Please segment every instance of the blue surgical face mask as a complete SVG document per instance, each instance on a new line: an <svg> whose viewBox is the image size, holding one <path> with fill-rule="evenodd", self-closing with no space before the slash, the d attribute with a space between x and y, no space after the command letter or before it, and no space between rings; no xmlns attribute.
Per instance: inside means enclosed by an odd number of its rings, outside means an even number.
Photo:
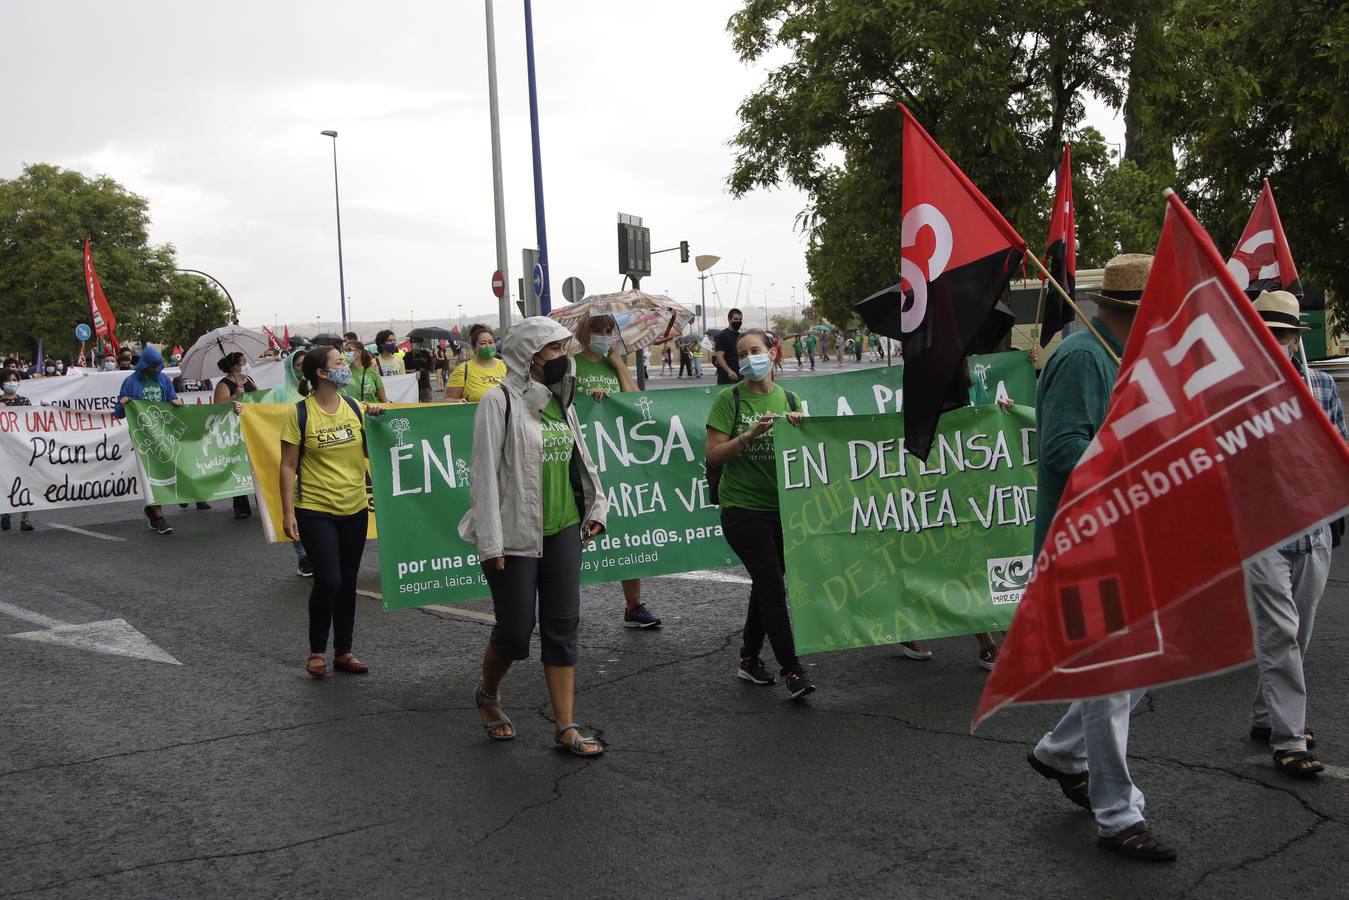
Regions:
<svg viewBox="0 0 1349 900"><path fill-rule="evenodd" d="M350 382L352 377L350 368L346 366L330 368L325 370L328 378L335 386L340 387L347 386Z"/></svg>
<svg viewBox="0 0 1349 900"><path fill-rule="evenodd" d="M610 352L615 341L611 335L592 335L589 339L589 349L596 354L602 357L607 356Z"/></svg>
<svg viewBox="0 0 1349 900"><path fill-rule="evenodd" d="M753 381L763 381L772 371L772 360L765 354L756 354L747 357L740 362L739 371L743 377Z"/></svg>
<svg viewBox="0 0 1349 900"><path fill-rule="evenodd" d="M3 383L3 392L6 394L12 395L17 393L18 382L12 381Z"/></svg>

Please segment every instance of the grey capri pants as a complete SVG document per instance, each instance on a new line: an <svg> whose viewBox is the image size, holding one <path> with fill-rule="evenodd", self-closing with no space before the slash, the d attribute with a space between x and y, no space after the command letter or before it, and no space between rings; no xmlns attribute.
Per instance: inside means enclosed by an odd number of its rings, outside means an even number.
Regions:
<svg viewBox="0 0 1349 900"><path fill-rule="evenodd" d="M581 553L580 526L574 525L542 540L542 558L505 556L505 570L486 569L486 577L492 594L496 623L491 631L490 644L501 655L512 660L523 660L529 657L530 639L535 626L537 597L537 615L541 639L541 659L544 666L575 666L577 661L577 634L579 623Z"/></svg>

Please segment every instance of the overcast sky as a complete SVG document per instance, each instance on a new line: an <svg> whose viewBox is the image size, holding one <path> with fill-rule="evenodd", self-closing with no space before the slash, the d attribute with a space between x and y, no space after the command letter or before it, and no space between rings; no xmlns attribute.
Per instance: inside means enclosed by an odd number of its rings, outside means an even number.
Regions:
<svg viewBox="0 0 1349 900"><path fill-rule="evenodd" d="M484 12L482 0L350 2L198 2L4 0L0 55L5 126L0 141L0 178L14 177L25 162L45 162L112 177L150 202L153 241L175 244L180 266L206 270L230 288L244 324L337 322L339 300L331 144L319 131L337 129L349 319L456 318L496 311L489 284L495 258ZM721 255L718 271L751 273L739 300L785 307L806 281L803 238L793 227L805 197L790 189L733 199L725 191L738 103L761 83L765 72L739 63L724 26L739 4L731 0L694 0L663 4L594 0L562 3L537 0L534 21L549 254L557 304L565 276L580 276L590 293L617 290L616 212L643 215L658 249L689 240L694 252ZM522 3L500 0L495 5L511 294L524 247L536 246ZM658 255L642 287L697 303L697 272L674 253ZM738 278L717 278L724 301L733 300ZM1114 123L1100 121L1108 140L1119 140Z"/></svg>

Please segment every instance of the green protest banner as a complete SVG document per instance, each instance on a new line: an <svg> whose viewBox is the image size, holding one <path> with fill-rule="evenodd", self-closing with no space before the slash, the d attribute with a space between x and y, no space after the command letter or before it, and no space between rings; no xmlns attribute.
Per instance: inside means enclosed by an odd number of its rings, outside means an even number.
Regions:
<svg viewBox="0 0 1349 900"><path fill-rule="evenodd" d="M152 504L210 501L252 493L254 486L238 417L231 404L205 404L176 407L165 403L134 401L128 404L126 420L138 456L146 474Z"/></svg>
<svg viewBox="0 0 1349 900"><path fill-rule="evenodd" d="M602 583L735 565L737 561L722 537L719 508L708 501L704 464L706 415L721 386L703 386L611 395L601 402L582 395L574 403L611 507L607 531L583 553L582 583ZM490 595L473 548L458 538L457 524L468 507L474 405L398 409L368 420L367 428L380 550L381 579L384 609L463 602ZM894 409L901 399L902 368L889 366L783 382L801 398L803 407L829 411L841 408L863 414ZM984 365L990 392L1005 390L1021 402L1034 402L1034 375L1024 352L972 358L972 366Z"/></svg>
<svg viewBox="0 0 1349 900"><path fill-rule="evenodd" d="M799 428L779 424L774 429L789 595L798 652L808 653L1007 629L1030 574L1035 502L1036 433L1033 409L1019 406L1006 413L995 406L966 407L943 414L929 460L925 464L903 451L901 415L807 418Z"/></svg>
<svg viewBox="0 0 1349 900"><path fill-rule="evenodd" d="M585 550L582 566L582 583L601 583L730 565L734 559L721 534L718 508L708 501L703 460L706 415L714 389L689 388L638 394L612 395L599 403L585 396L575 400L586 443L594 458L610 504L607 531ZM458 537L457 526L470 501L473 406L439 406L398 410L368 420L367 429L380 546L381 579L384 609L477 599L490 595L473 548Z"/></svg>

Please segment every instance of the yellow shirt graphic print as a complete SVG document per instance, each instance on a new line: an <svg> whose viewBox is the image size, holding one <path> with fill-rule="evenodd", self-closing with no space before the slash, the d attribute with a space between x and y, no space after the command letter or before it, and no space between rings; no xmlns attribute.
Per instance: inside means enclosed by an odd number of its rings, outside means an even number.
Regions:
<svg viewBox="0 0 1349 900"><path fill-rule="evenodd" d="M352 515L367 507L366 478L366 463L360 435L361 420L346 399L340 399L337 411L332 414L325 412L314 397L304 399L307 419L299 473L296 507L341 516ZM292 404L282 429L281 442L298 446L301 439L296 408Z"/></svg>

